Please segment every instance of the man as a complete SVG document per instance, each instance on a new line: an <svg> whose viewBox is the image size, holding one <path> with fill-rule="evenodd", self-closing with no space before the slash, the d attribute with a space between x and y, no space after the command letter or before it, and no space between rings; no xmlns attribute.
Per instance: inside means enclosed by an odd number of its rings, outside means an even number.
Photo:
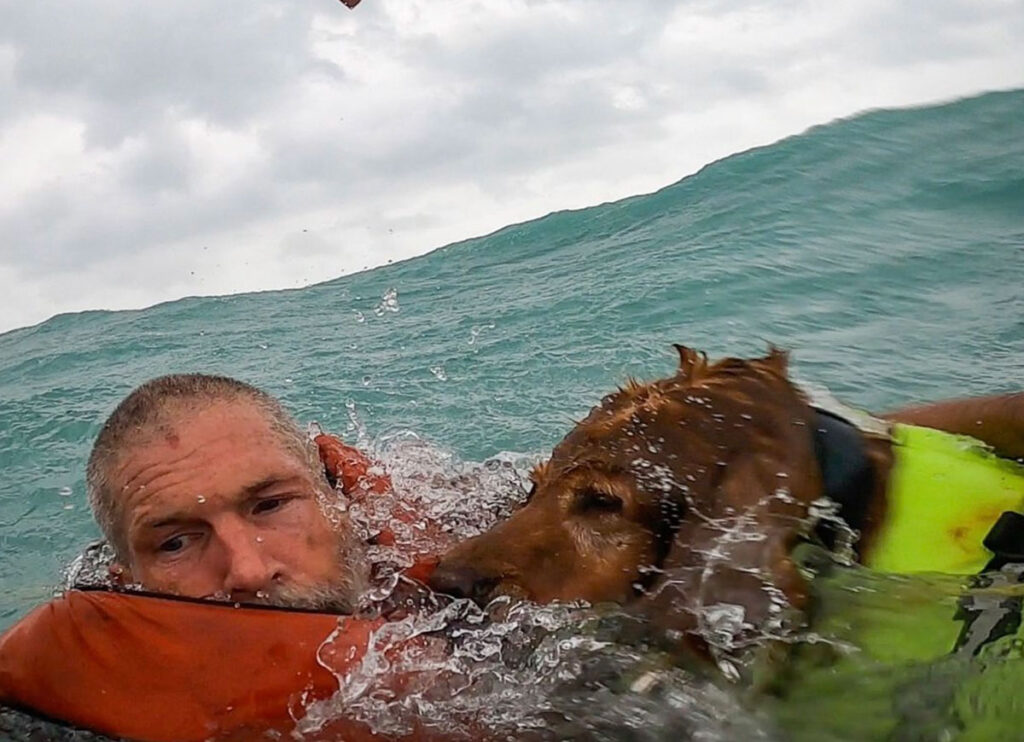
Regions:
<svg viewBox="0 0 1024 742"><path fill-rule="evenodd" d="M331 699L371 648L374 633L390 619L388 611L357 612L370 571L363 548L327 477L335 477L347 501L382 492L391 485L386 475L374 475L365 456L328 435L310 442L275 399L247 384L224 377L190 374L161 377L141 385L118 405L98 435L86 469L92 511L116 555L112 571L120 582L140 584L147 592L71 589L30 613L0 637L0 735L4 727L4 709L20 708L42 717L120 738L176 741L290 736L309 705ZM336 714L308 722L327 739L377 740L365 723ZM259 603L314 611L238 609L242 603ZM422 657L424 641L410 642L410 650ZM216 598L233 603L180 598ZM30 720L23 737L36 728Z"/></svg>
<svg viewBox="0 0 1024 742"><path fill-rule="evenodd" d="M147 590L175 595L353 612L367 581L368 567L362 547L325 476L316 448L275 399L248 384L220 376L185 374L156 378L135 389L113 411L96 440L87 466L87 484L94 515L117 557L112 570L119 581L139 584Z"/></svg>

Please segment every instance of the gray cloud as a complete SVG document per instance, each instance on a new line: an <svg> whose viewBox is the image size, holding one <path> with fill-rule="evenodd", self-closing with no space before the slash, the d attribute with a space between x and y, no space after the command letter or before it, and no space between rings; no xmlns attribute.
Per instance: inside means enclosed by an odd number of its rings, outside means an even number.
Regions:
<svg viewBox="0 0 1024 742"><path fill-rule="evenodd" d="M942 0L826 6L806 0L606 3L601 0L470 1L452 7L427 0L368 0L350 12L334 0L183 0L161 4L124 0L6 2L0 48L0 264L8 327L72 309L131 306L180 295L295 285L412 254L531 216L654 189L713 159L867 107L914 103L1024 83L1024 6L1001 0Z"/></svg>
<svg viewBox="0 0 1024 742"><path fill-rule="evenodd" d="M90 143L106 147L162 118L170 107L180 114L236 125L267 109L270 100L294 83L296 77L317 68L309 53L307 39L315 3L288 3L271 0L220 0L213 2L138 3L133 0L82 1L70 5L52 0L37 0L30 3L9 3L0 40L14 47L17 58L14 68L14 79L20 89L33 92L36 105L44 105L43 96L78 113L89 125Z"/></svg>
<svg viewBox="0 0 1024 742"><path fill-rule="evenodd" d="M973 2L969 0L947 0L940 2L915 0L911 2L881 6L878 13L860 19L850 31L847 43L855 42L864 57L879 65L904 65L937 62L946 64L985 56L993 47L1019 39L1024 28L1024 10L1019 2Z"/></svg>

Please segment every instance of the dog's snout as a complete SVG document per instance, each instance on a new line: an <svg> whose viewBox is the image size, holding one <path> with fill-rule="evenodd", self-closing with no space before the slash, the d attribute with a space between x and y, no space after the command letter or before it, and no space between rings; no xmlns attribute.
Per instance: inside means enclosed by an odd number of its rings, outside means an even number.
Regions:
<svg viewBox="0 0 1024 742"><path fill-rule="evenodd" d="M475 568L464 564L447 564L443 561L432 574L429 581L430 586L433 590L459 598L467 598L480 603L486 602L492 589L498 580L492 576L485 575Z"/></svg>

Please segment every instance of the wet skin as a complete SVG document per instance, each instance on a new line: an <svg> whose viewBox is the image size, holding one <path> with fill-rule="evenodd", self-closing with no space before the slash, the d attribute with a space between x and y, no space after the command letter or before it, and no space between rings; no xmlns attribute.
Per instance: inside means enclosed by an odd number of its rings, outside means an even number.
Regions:
<svg viewBox="0 0 1024 742"><path fill-rule="evenodd" d="M297 454L285 447L258 409L246 402L220 402L202 409L177 412L171 423L127 451L113 473L114 484L122 489L122 522L128 546L128 564L123 565L125 578L150 590L192 597L223 597L238 601L273 600L280 595L293 596L355 582L363 568L363 555L349 545L354 543L347 520L328 521L323 505L334 494Z"/></svg>

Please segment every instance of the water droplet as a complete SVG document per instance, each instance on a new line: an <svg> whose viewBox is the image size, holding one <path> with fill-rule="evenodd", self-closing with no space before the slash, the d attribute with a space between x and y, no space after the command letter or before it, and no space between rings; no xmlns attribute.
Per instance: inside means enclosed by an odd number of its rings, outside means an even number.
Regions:
<svg viewBox="0 0 1024 742"><path fill-rule="evenodd" d="M197 495L196 499L198 503L202 504L206 502L206 497L203 495Z"/></svg>
<svg viewBox="0 0 1024 742"><path fill-rule="evenodd" d="M435 377L441 381L446 381L448 377L445 370L443 366L439 365L430 367L430 371Z"/></svg>
<svg viewBox="0 0 1024 742"><path fill-rule="evenodd" d="M375 315L380 316L387 312L398 313L400 309L398 302L398 291L393 287L386 290L381 299L380 303L374 308Z"/></svg>
<svg viewBox="0 0 1024 742"><path fill-rule="evenodd" d="M373 378L369 375L364 375L362 378L362 384L365 386L369 386Z"/></svg>
<svg viewBox="0 0 1024 742"><path fill-rule="evenodd" d="M259 343L258 346L260 349L265 350L269 347L267 343Z"/></svg>
<svg viewBox="0 0 1024 742"><path fill-rule="evenodd" d="M361 323L365 322L365 317L362 312L358 310L354 310L354 316L357 323Z"/></svg>
<svg viewBox="0 0 1024 742"><path fill-rule="evenodd" d="M284 383L289 383L287 384L293 383L293 379L291 377L287 377L284 379Z"/></svg>
<svg viewBox="0 0 1024 742"><path fill-rule="evenodd" d="M477 339L482 332L487 329L494 329L495 325L492 323L488 323L490 324L476 326L472 327L470 332L471 336L468 342L469 345L475 345Z"/></svg>
<svg viewBox="0 0 1024 742"><path fill-rule="evenodd" d="M58 494L63 497L70 497L73 493L71 487L65 486L60 488Z"/></svg>

